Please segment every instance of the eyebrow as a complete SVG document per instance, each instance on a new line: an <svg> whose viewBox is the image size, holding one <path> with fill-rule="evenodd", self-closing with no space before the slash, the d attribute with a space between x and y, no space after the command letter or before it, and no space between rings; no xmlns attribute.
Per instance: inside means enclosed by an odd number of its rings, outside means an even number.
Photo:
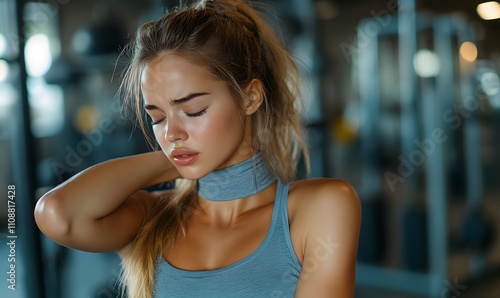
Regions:
<svg viewBox="0 0 500 298"><path fill-rule="evenodd" d="M178 99L174 99L170 100L170 104L173 105L177 105L188 101L194 98L199 97L204 95L208 95L210 93L191 93L184 97ZM144 109L148 110L152 110L159 109L157 106L150 104L146 104L145 106L144 104Z"/></svg>

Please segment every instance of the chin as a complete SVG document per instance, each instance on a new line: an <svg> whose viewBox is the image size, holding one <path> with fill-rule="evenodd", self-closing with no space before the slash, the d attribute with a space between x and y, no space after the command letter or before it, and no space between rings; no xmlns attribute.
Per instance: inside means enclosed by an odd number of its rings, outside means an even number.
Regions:
<svg viewBox="0 0 500 298"><path fill-rule="evenodd" d="M197 180L203 177L209 173L207 173L201 172L195 169L182 168L178 167L177 168L178 172L179 172L182 177L182 178L192 180Z"/></svg>

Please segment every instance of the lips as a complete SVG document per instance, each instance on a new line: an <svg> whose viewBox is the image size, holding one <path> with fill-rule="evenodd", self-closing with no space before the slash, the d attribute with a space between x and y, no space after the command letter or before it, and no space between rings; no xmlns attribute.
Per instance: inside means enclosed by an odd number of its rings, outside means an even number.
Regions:
<svg viewBox="0 0 500 298"><path fill-rule="evenodd" d="M186 166L190 165L196 161L198 157L199 153L197 152L185 149L173 149L170 153L171 156L174 162L178 165L182 166Z"/></svg>

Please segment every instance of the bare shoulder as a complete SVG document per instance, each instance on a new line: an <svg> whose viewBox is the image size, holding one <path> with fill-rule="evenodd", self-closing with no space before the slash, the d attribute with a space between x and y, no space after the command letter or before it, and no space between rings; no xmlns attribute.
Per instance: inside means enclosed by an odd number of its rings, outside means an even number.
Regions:
<svg viewBox="0 0 500 298"><path fill-rule="evenodd" d="M289 194L289 204L290 226L292 237L296 242L296 253L303 266L297 288L296 297L353 297L355 276L356 259L361 220L361 203L355 190L349 183L338 179L312 179L297 182L292 185Z"/></svg>
<svg viewBox="0 0 500 298"><path fill-rule="evenodd" d="M324 209L339 212L347 212L354 215L360 212L361 208L361 204L358 196L354 188L347 182L341 179L323 178L317 178L298 181L291 185L289 193L289 208L290 216L292 219L295 215L313 217L317 215L317 211Z"/></svg>

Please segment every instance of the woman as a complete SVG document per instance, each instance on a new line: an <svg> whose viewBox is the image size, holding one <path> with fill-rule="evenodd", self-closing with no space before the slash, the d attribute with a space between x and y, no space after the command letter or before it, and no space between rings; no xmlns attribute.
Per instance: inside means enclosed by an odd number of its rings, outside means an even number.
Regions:
<svg viewBox="0 0 500 298"><path fill-rule="evenodd" d="M149 116L159 151L113 160L91 167L43 196L36 206L35 215L38 226L50 238L68 247L93 252L118 251L123 261L125 286L129 297L353 297L356 259L361 213L360 202L353 188L347 182L331 179L294 181L294 172L301 149L308 161L297 104L298 98L298 73L294 62L255 10L238 0L215 0L177 9L155 22L147 23L140 28L133 45L134 55L125 75L121 90L136 108L140 125L144 129L141 113L145 110ZM175 190L148 193L140 189L177 178Z"/></svg>

